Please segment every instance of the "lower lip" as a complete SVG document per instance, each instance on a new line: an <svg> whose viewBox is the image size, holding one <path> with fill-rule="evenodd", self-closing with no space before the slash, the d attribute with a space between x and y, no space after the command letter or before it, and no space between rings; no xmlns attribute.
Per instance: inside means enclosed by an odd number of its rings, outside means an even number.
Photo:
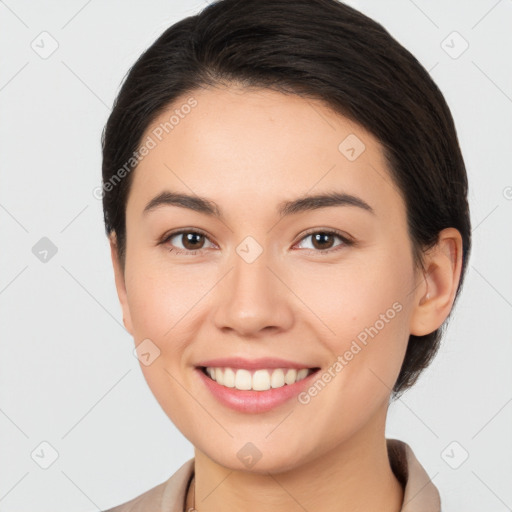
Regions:
<svg viewBox="0 0 512 512"><path fill-rule="evenodd" d="M319 370L315 371L303 379L290 385L285 385L279 388L272 388L266 391L240 390L223 386L207 376L199 367L195 369L201 379L214 396L224 405L241 412L248 413L261 413L269 411L281 405L297 395L307 386Z"/></svg>

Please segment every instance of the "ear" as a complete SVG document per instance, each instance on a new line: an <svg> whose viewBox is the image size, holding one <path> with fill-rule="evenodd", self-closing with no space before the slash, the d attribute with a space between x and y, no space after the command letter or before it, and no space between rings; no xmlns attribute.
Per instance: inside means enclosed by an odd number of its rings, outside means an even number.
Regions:
<svg viewBox="0 0 512 512"><path fill-rule="evenodd" d="M441 326L451 311L460 278L462 266L462 238L459 231L454 228L446 228L439 233L437 244L425 254L425 269L420 284L416 286L413 312L411 318L410 333L419 336L430 334Z"/></svg>
<svg viewBox="0 0 512 512"><path fill-rule="evenodd" d="M128 332L133 336L133 325L132 325L130 312L125 283L124 271L121 265L119 255L116 236L113 232L109 238L111 253L111 257L114 271L116 288L121 307L122 308L123 320L124 325Z"/></svg>

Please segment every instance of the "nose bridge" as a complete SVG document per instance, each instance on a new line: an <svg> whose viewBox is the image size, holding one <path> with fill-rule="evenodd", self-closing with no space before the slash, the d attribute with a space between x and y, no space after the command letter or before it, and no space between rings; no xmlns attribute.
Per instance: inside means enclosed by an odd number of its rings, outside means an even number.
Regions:
<svg viewBox="0 0 512 512"><path fill-rule="evenodd" d="M233 258L232 285L233 296L243 301L247 298L258 299L262 297L262 294L269 294L270 288L275 287L276 283L269 283L272 273L268 270L271 263L268 251L263 251L263 247L259 255L255 248L251 247L250 243L244 242L237 247L235 256Z"/></svg>
<svg viewBox="0 0 512 512"><path fill-rule="evenodd" d="M246 237L236 248L230 262L231 271L224 281L215 320L218 327L222 329L230 328L244 335L255 334L263 329L271 327L280 330L290 327L292 320L292 313L286 292L282 289L283 285L270 269L272 265L269 251L265 250L253 237Z"/></svg>

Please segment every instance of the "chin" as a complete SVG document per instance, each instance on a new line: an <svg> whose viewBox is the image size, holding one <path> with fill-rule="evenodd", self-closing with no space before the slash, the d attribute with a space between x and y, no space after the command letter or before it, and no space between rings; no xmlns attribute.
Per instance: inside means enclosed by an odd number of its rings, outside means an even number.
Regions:
<svg viewBox="0 0 512 512"><path fill-rule="evenodd" d="M271 442L267 441L257 442L231 440L223 444L218 444L214 447L209 446L201 447L205 443L195 444L206 456L214 462L232 471L240 471L255 474L268 475L268 473L276 474L289 471L301 466L311 459L304 451L304 442L298 444L302 447L300 452L293 444L276 446Z"/></svg>

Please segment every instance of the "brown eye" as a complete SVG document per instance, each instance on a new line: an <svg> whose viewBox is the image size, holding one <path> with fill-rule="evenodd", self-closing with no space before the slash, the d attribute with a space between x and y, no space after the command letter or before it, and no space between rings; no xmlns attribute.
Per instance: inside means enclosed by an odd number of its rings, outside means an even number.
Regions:
<svg viewBox="0 0 512 512"><path fill-rule="evenodd" d="M333 246L334 238L333 234L329 233L320 232L312 235L313 246L318 249L322 250L323 249L328 249Z"/></svg>
<svg viewBox="0 0 512 512"><path fill-rule="evenodd" d="M181 234L182 239L182 243L185 249L190 250L200 249L204 243L204 235L197 233L192 232L188 233Z"/></svg>
<svg viewBox="0 0 512 512"><path fill-rule="evenodd" d="M173 249L177 249L176 253L185 253L188 251L194 252L193 251L205 249L205 244L208 242L211 248L215 246L209 240L207 236L199 232L190 230L191 231L181 231L170 234L164 241L164 243L171 245Z"/></svg>
<svg viewBox="0 0 512 512"><path fill-rule="evenodd" d="M311 232L303 237L299 243L299 246L304 244L304 241L311 239L310 247L302 247L307 249L311 249L315 252L322 253L326 253L340 249L341 249L345 246L349 246L354 245L355 242L340 234L334 231L327 231L317 231ZM335 243L336 238L342 242L340 243Z"/></svg>

